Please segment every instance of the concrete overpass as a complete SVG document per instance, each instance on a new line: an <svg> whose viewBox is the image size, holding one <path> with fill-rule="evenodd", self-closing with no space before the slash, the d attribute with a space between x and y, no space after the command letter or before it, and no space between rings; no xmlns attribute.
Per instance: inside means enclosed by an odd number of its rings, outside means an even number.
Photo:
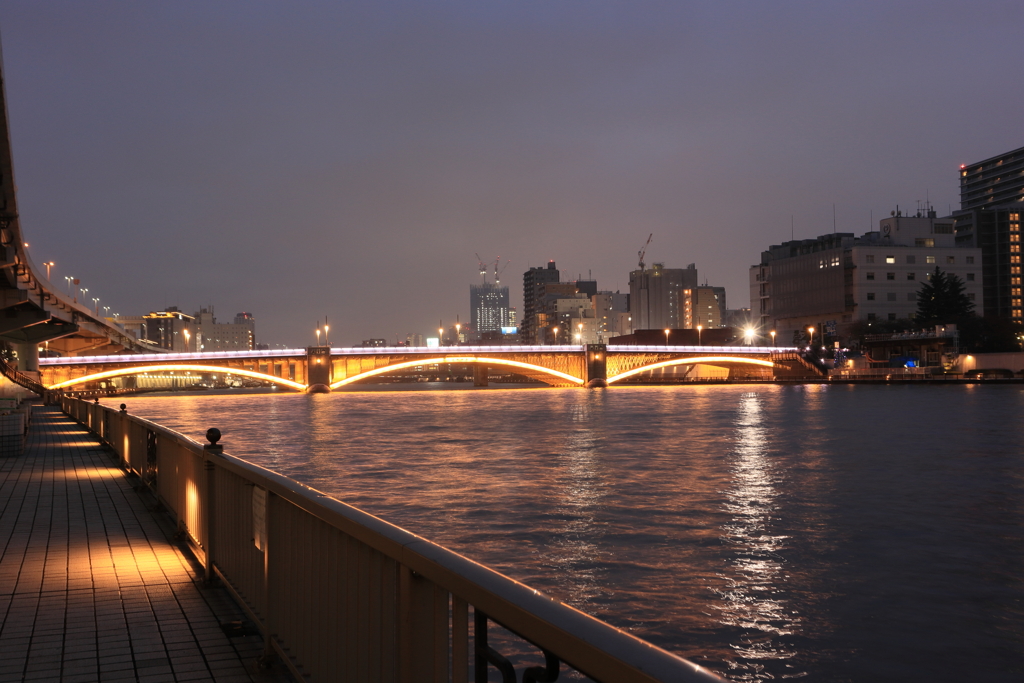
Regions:
<svg viewBox="0 0 1024 683"><path fill-rule="evenodd" d="M0 64L0 339L12 346L18 356L18 370L32 378L38 371L38 347L45 343L51 350L70 356L141 351L156 352L160 349L140 343L120 328L96 314L86 305L62 293L61 288L49 282L43 269L32 263L20 222L17 202L3 72Z"/></svg>
<svg viewBox="0 0 1024 683"><path fill-rule="evenodd" d="M185 371L231 375L268 382L299 391L337 389L384 375L421 371L432 366L472 366L477 385L487 385L489 375L513 373L555 386L607 386L624 383L663 368L705 366L725 368L733 379L771 379L821 376L819 371L794 348L731 346L622 346L588 345L584 346L465 346L422 348L330 348L325 346L291 350L115 355L40 359L41 383L48 391L109 389L114 379L149 374Z"/></svg>

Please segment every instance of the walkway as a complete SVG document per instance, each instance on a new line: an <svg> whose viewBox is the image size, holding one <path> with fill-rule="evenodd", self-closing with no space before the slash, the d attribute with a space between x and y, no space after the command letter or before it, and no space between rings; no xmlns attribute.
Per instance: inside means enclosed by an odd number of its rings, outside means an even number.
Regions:
<svg viewBox="0 0 1024 683"><path fill-rule="evenodd" d="M0 459L0 683L11 681L216 681L220 683L290 680L281 667L270 671L256 670L254 662L263 649L259 635L230 635L223 625L245 619L223 589L201 587L199 566L170 537L170 521L149 512L152 503L139 494L95 438L54 407L36 407L26 455Z"/></svg>

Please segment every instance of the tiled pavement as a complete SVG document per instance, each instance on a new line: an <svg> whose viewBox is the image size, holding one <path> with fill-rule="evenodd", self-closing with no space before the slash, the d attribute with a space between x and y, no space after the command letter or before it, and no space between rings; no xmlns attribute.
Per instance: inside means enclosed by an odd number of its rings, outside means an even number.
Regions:
<svg viewBox="0 0 1024 683"><path fill-rule="evenodd" d="M199 566L170 537L171 525L148 510L153 504L139 494L98 441L56 408L36 406L26 454L0 459L0 683L11 681L216 681L220 682L291 681L280 665L268 671L256 668L255 662L263 647L260 636L227 636L220 624L244 618L223 589L201 587Z"/></svg>

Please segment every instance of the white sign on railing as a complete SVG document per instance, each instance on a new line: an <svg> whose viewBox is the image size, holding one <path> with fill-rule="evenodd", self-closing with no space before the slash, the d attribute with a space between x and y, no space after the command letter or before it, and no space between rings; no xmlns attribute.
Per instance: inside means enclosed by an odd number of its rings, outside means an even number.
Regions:
<svg viewBox="0 0 1024 683"><path fill-rule="evenodd" d="M267 490L258 486L253 486L252 498L253 528L253 541L256 548L262 552L266 548L267 542L266 517L266 508Z"/></svg>

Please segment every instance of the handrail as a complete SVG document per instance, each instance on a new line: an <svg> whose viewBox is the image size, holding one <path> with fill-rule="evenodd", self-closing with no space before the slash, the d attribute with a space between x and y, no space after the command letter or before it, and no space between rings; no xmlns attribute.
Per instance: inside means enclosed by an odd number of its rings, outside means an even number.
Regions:
<svg viewBox="0 0 1024 683"><path fill-rule="evenodd" d="M264 633L267 653L276 652L301 680L447 681L468 683L471 657L478 681L485 681L488 662L498 667L505 681L515 681L511 663L486 642L488 622L498 623L541 651L549 671L563 662L596 680L611 683L670 681L709 683L723 680L702 668L454 552L280 474L222 453L219 447L204 446L170 429L106 406L61 396L61 408L111 447L125 468L139 475L168 510L202 562L208 580L219 577ZM536 681L551 681L541 666L528 669Z"/></svg>
<svg viewBox="0 0 1024 683"><path fill-rule="evenodd" d="M30 376L11 367L7 361L0 359L0 374L2 374L13 382L29 390L42 396L46 390L43 385Z"/></svg>

